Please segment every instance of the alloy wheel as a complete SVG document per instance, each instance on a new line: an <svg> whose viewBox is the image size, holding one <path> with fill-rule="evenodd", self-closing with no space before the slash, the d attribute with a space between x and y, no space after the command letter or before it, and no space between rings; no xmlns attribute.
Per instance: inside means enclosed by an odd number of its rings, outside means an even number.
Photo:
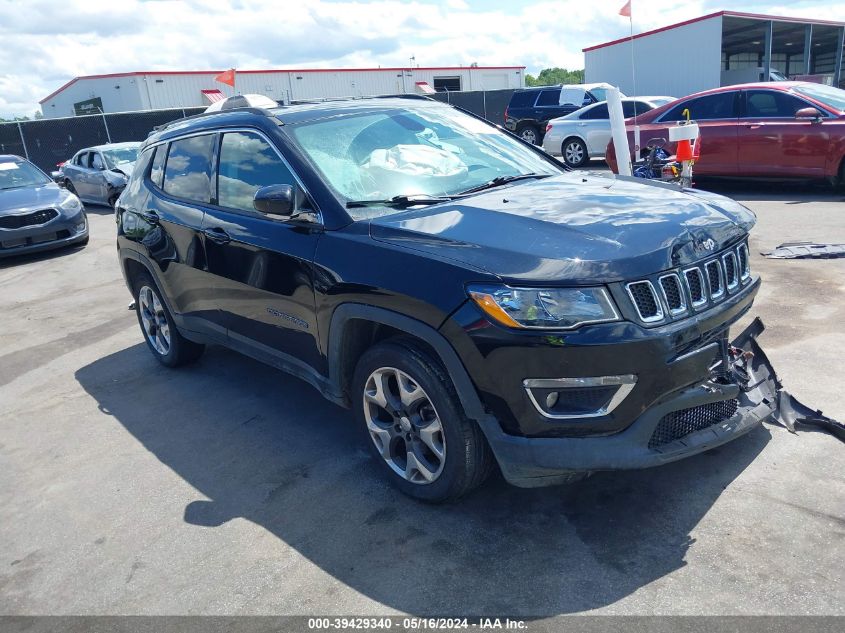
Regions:
<svg viewBox="0 0 845 633"><path fill-rule="evenodd" d="M445 435L440 418L430 398L419 384L405 372L391 367L383 367L372 372L366 381L363 395L364 413L368 432L378 452L392 470L409 482L422 485L434 482L442 473L446 457Z"/></svg>
<svg viewBox="0 0 845 633"><path fill-rule="evenodd" d="M532 128L525 128L521 133L521 138L525 141L536 145L537 140L537 136L535 132Z"/></svg>
<svg viewBox="0 0 845 633"><path fill-rule="evenodd" d="M148 286L143 286L140 290L138 299L139 303L139 311L144 332L149 342L156 351L163 356L167 355L171 347L171 343L169 326L163 306L156 292Z"/></svg>
<svg viewBox="0 0 845 633"><path fill-rule="evenodd" d="M564 156L567 163L571 165L578 165L582 163L584 159L584 150L580 143L574 141L567 144L564 152Z"/></svg>

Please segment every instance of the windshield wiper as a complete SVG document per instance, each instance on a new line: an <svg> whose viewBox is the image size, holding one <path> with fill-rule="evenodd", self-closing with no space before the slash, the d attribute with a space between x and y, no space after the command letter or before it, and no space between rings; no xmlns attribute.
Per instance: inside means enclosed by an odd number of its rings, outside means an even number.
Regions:
<svg viewBox="0 0 845 633"><path fill-rule="evenodd" d="M462 195L476 192L497 187L502 185L521 180L532 179L540 179L550 177L552 174L539 174L533 172L529 173L508 176L498 176L487 182L461 192Z"/></svg>
<svg viewBox="0 0 845 633"><path fill-rule="evenodd" d="M356 208L374 206L389 206L402 209L418 205L428 205L451 201L460 196L432 196L424 194L416 195L398 195L389 199L375 200L354 200L346 203L346 208Z"/></svg>

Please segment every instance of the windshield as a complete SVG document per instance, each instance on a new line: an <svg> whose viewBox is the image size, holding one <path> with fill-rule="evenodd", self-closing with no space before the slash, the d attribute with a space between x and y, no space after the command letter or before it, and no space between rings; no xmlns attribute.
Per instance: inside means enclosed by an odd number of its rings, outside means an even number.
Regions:
<svg viewBox="0 0 845 633"><path fill-rule="evenodd" d="M9 162L0 162L0 190L27 187L41 186L52 182L46 175L33 165L27 162L7 161Z"/></svg>
<svg viewBox="0 0 845 633"><path fill-rule="evenodd" d="M124 148L111 149L102 151L107 167L110 169L118 168L121 164L132 163L136 162L138 151L138 147L126 147Z"/></svg>
<svg viewBox="0 0 845 633"><path fill-rule="evenodd" d="M845 112L845 90L821 84L803 84L794 88L795 92L805 95L822 103L837 111Z"/></svg>
<svg viewBox="0 0 845 633"><path fill-rule="evenodd" d="M316 168L343 201L373 201L390 199L396 196L450 196L487 183L494 179L525 174L556 175L563 172L562 168L490 125L447 106L425 106L411 109L395 108L358 113L306 122L292 126L292 134ZM355 220L398 211L377 206L350 211Z"/></svg>

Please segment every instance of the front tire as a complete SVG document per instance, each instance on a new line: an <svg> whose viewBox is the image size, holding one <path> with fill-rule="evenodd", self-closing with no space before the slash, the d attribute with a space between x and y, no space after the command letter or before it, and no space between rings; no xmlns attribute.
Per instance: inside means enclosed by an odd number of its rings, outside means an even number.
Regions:
<svg viewBox="0 0 845 633"><path fill-rule="evenodd" d="M561 153L564 161L569 167L576 168L580 168L588 162L589 158L588 151L586 145L581 139L575 138L569 138L564 141L561 147Z"/></svg>
<svg viewBox="0 0 845 633"><path fill-rule="evenodd" d="M205 346L191 341L183 337L175 326L172 316L162 298L156 285L148 273L140 273L135 280L134 292L136 315L147 345L154 356L161 364L170 367L176 367L196 361L204 352Z"/></svg>
<svg viewBox="0 0 845 633"><path fill-rule="evenodd" d="M490 473L493 463L492 453L479 427L465 415L450 378L440 364L414 342L401 339L378 344L366 352L359 361L353 376L351 396L356 419L364 431L374 459L379 463L379 468L394 485L407 495L426 502L439 503L457 499L481 484Z"/></svg>

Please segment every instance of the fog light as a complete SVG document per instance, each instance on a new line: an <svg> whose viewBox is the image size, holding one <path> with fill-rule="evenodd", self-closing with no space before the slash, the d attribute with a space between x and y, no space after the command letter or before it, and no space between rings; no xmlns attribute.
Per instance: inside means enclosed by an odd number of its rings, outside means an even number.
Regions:
<svg viewBox="0 0 845 633"><path fill-rule="evenodd" d="M79 222L75 225L75 228L78 233L79 232L85 229L86 225L86 222L84 218Z"/></svg>
<svg viewBox="0 0 845 633"><path fill-rule="evenodd" d="M550 392L546 397L546 405L547 409L552 409L557 404L559 397L559 392Z"/></svg>

